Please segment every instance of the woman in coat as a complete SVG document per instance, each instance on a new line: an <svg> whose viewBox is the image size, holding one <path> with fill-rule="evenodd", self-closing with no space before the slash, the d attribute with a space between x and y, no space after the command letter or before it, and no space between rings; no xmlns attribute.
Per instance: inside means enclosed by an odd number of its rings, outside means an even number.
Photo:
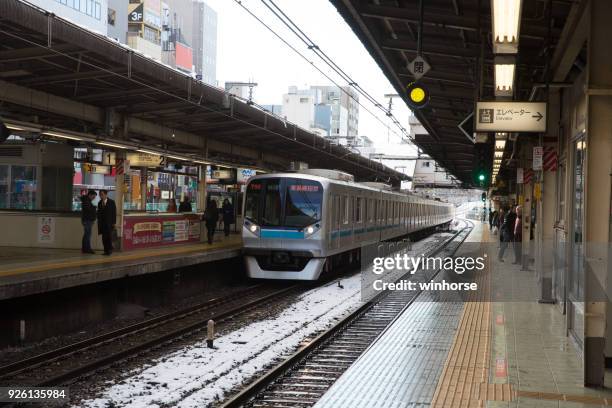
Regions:
<svg viewBox="0 0 612 408"><path fill-rule="evenodd" d="M224 234L226 237L230 235L230 225L234 223L234 209L230 201L226 198L223 203L222 207L222 211L224 227Z"/></svg>

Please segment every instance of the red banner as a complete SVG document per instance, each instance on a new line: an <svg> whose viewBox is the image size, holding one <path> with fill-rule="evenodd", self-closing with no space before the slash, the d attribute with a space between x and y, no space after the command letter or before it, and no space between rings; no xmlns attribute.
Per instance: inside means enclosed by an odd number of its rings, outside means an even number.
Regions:
<svg viewBox="0 0 612 408"><path fill-rule="evenodd" d="M145 216L125 217L123 223L123 250L128 250L191 243L200 241L200 217L195 214L183 214L174 216Z"/></svg>

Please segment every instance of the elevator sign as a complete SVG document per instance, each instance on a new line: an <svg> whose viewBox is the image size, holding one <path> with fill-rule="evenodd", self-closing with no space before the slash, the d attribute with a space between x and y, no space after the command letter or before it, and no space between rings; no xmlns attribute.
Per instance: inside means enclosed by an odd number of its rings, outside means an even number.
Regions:
<svg viewBox="0 0 612 408"><path fill-rule="evenodd" d="M476 132L546 132L546 103L542 102L521 102L517 101L499 102L482 102L477 102L476 111Z"/></svg>

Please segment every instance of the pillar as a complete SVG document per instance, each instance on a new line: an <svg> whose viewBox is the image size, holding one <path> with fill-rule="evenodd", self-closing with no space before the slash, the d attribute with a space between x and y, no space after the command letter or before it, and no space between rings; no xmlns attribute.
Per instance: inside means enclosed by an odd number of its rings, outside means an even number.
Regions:
<svg viewBox="0 0 612 408"><path fill-rule="evenodd" d="M129 171L129 166L126 160L126 154L122 151L118 151L116 154L116 162L118 170L123 167L122 174L117 174L115 178L115 198L117 213L117 222L116 226L119 239L119 250L123 249L122 237L124 214L124 199L127 187L125 180L126 175Z"/></svg>
<svg viewBox="0 0 612 408"><path fill-rule="evenodd" d="M146 211L147 197L147 191L148 185L147 183L148 179L147 168L143 166L140 170L140 190L141 194L140 201L140 206L142 211Z"/></svg>
<svg viewBox="0 0 612 408"><path fill-rule="evenodd" d="M539 172L540 198L534 197L536 201L536 218L535 241L536 250L535 263L540 295L539 302L544 303L554 303L553 283L554 242L557 189L556 172L543 170ZM556 90L548 95L548 115L547 133L542 139L545 149L549 147L557 150L560 116L560 93Z"/></svg>
<svg viewBox="0 0 612 408"><path fill-rule="evenodd" d="M584 264L585 280L584 369L584 385L597 386L604 386L605 356L612 356L612 330L610 319L612 312L609 296L608 282L612 282L612 273L609 256L610 234L610 218L612 171L612 56L609 43L612 36L612 3L608 0L590 0L587 72L587 123L585 207L585 259Z"/></svg>
<svg viewBox="0 0 612 408"><path fill-rule="evenodd" d="M206 192L207 174L207 165L199 165L199 172L198 195L198 209L197 207L198 212L204 212L206 208L207 190Z"/></svg>

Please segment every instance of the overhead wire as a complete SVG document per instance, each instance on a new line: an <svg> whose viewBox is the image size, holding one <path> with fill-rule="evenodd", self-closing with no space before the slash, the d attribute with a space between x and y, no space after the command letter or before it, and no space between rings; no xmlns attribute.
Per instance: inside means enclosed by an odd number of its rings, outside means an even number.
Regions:
<svg viewBox="0 0 612 408"><path fill-rule="evenodd" d="M291 20L287 16L274 2L272 7L263 0L262 3L295 35L330 68L346 82L348 86L353 88L353 89L376 107L383 111L388 118L396 125L403 134L402 136L395 131L391 130L394 134L402 139L412 140L410 135L395 116L366 91L343 70L308 37L301 28ZM380 123L389 129L389 125L382 120L373 112L364 105L350 92L349 92L328 74L320 68L280 34L245 5L242 0L234 0L234 2L244 9L251 16L294 52L314 68L360 106ZM290 20L289 22L284 19L283 16Z"/></svg>

